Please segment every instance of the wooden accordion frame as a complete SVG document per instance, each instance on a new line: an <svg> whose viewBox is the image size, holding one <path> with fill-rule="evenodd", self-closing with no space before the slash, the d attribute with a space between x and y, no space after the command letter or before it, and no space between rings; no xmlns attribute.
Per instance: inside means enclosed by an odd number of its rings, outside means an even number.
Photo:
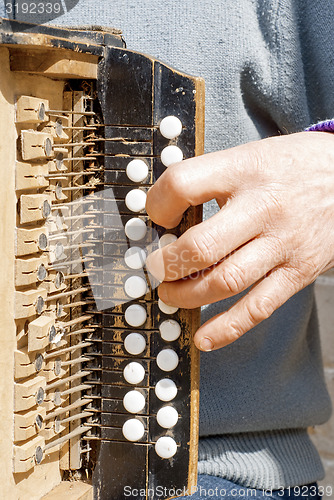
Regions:
<svg viewBox="0 0 334 500"><path fill-rule="evenodd" d="M3 20L0 26L0 127L1 135L0 158L1 284L1 409L0 450L1 458L0 487L7 500L58 498L116 500L127 498L149 499L168 498L190 492L196 485L197 468L199 356L191 338L199 323L199 311L173 310L158 302L157 284L138 261L138 255L158 247L165 230L149 221L142 206L136 210L126 201L131 190L146 192L165 169L160 154L171 146L186 158L203 153L204 117L204 83L202 79L185 75L150 57L126 49L120 32L109 30L62 29ZM182 122L182 132L171 139L162 135L159 126L164 117L176 117ZM178 227L168 232L176 237L201 219L201 208L190 208ZM158 411L167 405L177 411L177 423L159 425ZM138 409L127 411L124 397L131 391L136 391ZM141 293L128 286L133 276L144 289ZM136 334L129 352L124 341L132 333ZM167 379L167 384L158 398L157 384ZM124 430L124 423L131 419L130 437ZM176 365L171 370L168 356L171 352ZM160 356L161 351L167 356L167 368ZM129 260L124 260L125 253L132 248ZM128 166L134 159L133 168L129 175ZM144 343L140 351L137 340Z"/></svg>

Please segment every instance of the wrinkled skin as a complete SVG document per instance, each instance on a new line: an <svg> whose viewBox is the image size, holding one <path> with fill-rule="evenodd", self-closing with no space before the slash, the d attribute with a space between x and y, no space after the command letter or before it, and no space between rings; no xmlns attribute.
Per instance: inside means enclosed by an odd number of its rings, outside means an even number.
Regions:
<svg viewBox="0 0 334 500"><path fill-rule="evenodd" d="M169 167L148 192L146 211L154 222L169 229L175 227L188 207L216 199L220 210L209 219L189 229L175 242L149 255L146 266L162 283L159 287L159 296L167 304L184 308L193 308L232 296L251 287L247 294L228 310L212 318L200 327L193 338L197 347L204 351L218 349L233 342L256 325L267 318L293 295L316 279L318 275L334 266L334 134L321 132L304 132L284 136L274 137L190 159Z"/></svg>

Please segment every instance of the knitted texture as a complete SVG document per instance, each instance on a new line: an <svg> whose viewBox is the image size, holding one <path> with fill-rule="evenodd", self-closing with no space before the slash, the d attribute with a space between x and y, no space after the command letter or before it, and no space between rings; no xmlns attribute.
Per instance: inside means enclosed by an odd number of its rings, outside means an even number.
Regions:
<svg viewBox="0 0 334 500"><path fill-rule="evenodd" d="M57 19L57 24L106 24L122 29L129 48L151 54L186 72L204 77L206 84L206 152L218 150L277 134L291 133L305 129L309 125L332 115L334 108L334 63L334 21L332 0L223 0L184 0L180 3L173 0L101 0L97 2L82 0L69 14ZM290 440L291 430L323 423L330 415L330 401L325 387L313 290L312 285L292 298L269 318L229 347L201 356L200 434L211 438L205 440L206 459L201 459L200 466L217 475L234 477L238 480L256 487L286 486L319 479L322 474L314 449L306 461L305 433L298 430ZM203 321L232 306L238 297L205 307L203 311ZM236 446L234 441L221 435L242 433L242 446ZM218 209L213 202L204 208L207 217ZM283 454L285 458L285 474L280 473ZM233 453L233 461L229 462L226 447ZM253 468L248 465L256 447Z"/></svg>
<svg viewBox="0 0 334 500"><path fill-rule="evenodd" d="M306 128L306 131L317 131L334 132L334 119L329 119L331 120L325 120L312 125L311 126Z"/></svg>
<svg viewBox="0 0 334 500"><path fill-rule="evenodd" d="M323 477L324 473L322 465L317 452L306 431L302 429L294 429L292 430L230 435L214 439L201 439L199 449L199 465L198 469L200 474L218 475L238 484L251 488L267 489L269 483L271 489L280 489L284 483L286 488L297 484L307 484Z"/></svg>

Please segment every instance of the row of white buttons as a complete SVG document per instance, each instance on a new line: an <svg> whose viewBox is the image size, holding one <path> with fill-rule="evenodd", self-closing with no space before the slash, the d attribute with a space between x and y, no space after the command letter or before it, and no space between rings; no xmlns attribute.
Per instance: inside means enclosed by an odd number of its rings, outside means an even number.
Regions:
<svg viewBox="0 0 334 500"><path fill-rule="evenodd" d="M124 436L128 440L133 442L138 441L144 436L145 430L143 423L138 419L134 418L126 421L123 426L122 431ZM177 450L177 445L174 439L168 436L164 436L159 438L155 444L155 449L157 454L162 458L170 458L174 456Z"/></svg>
<svg viewBox="0 0 334 500"><path fill-rule="evenodd" d="M148 167L144 160L136 159L129 162L126 171L128 178L134 182L143 182L147 178L148 174ZM183 158L183 154L181 149L177 146L173 145L169 145L164 148L161 153L161 161L164 166L168 167L174 163L182 162Z"/></svg>
<svg viewBox="0 0 334 500"><path fill-rule="evenodd" d="M145 398L143 394L137 390L130 391L124 396L123 401L124 408L130 413L138 413L144 409L145 405ZM167 429L175 426L178 420L178 414L176 410L171 406L165 406L158 411L157 416L157 420L160 426Z"/></svg>
<svg viewBox="0 0 334 500"><path fill-rule="evenodd" d="M176 117L170 116L163 119L160 125L160 131L163 136L169 139L173 139L181 133L182 129L182 122ZM175 440L168 436L163 436L157 440L155 447L157 454L163 458L170 458L174 456L177 450L177 446ZM181 328L178 322L172 319L163 321L159 326L160 335L166 341L174 341L178 339L181 333ZM165 406L158 410L157 416L158 424L165 428L170 428L175 426L178 420L178 414L175 408L171 406ZM156 385L155 392L158 398L163 401L169 401L175 398L177 390L175 383L169 379L163 379ZM157 363L160 369L164 370L167 367L171 370L177 367L178 363L178 356L176 352L171 349L164 349L157 355ZM183 153L179 147L171 145L164 148L161 154L161 160L165 167L183 160ZM159 243L160 249L178 239L174 234L167 233L160 238ZM173 314L179 309L165 304L159 298L158 305L161 311L166 314Z"/></svg>
<svg viewBox="0 0 334 500"><path fill-rule="evenodd" d="M181 328L178 322L172 319L163 321L159 326L160 335L162 339L169 342L174 341L178 339L181 333ZM144 350L146 346L146 342L144 337L139 333L130 333L126 338L124 342L125 347L128 352L133 355L137 355L141 354Z"/></svg>
<svg viewBox="0 0 334 500"><path fill-rule="evenodd" d="M124 408L130 413L138 413L142 411L145 406L145 398L143 394L137 390L131 390L124 395L123 403ZM139 420L135 418L126 421L122 428L122 433L127 440L134 442L139 440L143 437L145 430L143 423ZM147 284L143 277L133 276L126 280L124 287L126 294L132 298L138 298L146 294L147 290ZM148 172L148 165L142 160L132 160L127 166L126 172L129 179L135 182L142 182L147 178ZM145 369L139 362L131 362L126 365L123 371L123 375L126 381L130 384L139 384L145 378ZM125 264L132 269L140 269L144 266L146 258L146 252L142 249L138 247L132 247L127 250L124 256ZM145 208L146 198L146 193L138 189L133 189L127 193L125 200L125 204L130 211L139 212ZM125 234L130 240L138 241L145 236L147 229L145 222L137 218L133 218L128 221L125 227ZM125 348L130 354L139 355L145 350L146 344L145 338L140 333L131 333L125 339L124 344ZM143 306L135 304L127 308L125 315L125 320L132 326L141 326L146 320L147 316L145 308Z"/></svg>
<svg viewBox="0 0 334 500"><path fill-rule="evenodd" d="M140 183L146 179L148 175L148 167L144 160L136 159L129 162L126 171L128 177L131 181ZM161 161L164 166L168 167L174 163L182 162L183 158L183 154L181 149L177 146L173 145L169 145L164 148L161 153Z"/></svg>
<svg viewBox="0 0 334 500"><path fill-rule="evenodd" d="M139 241L145 237L147 231L147 227L145 223L142 219L136 218L135 217L128 220L125 225L125 233L127 237L131 240L135 241ZM161 248L176 240L176 236L170 233L162 235L159 241L159 247ZM132 247L135 248L137 247Z"/></svg>
<svg viewBox="0 0 334 500"><path fill-rule="evenodd" d="M181 134L182 130L182 124L178 117L172 116L168 116L163 119L160 124L160 131L163 137L169 139L173 139L177 137ZM161 160L163 165L167 167L174 163L177 163L183 160L183 155L182 150L178 147L174 145L169 145L162 150L161 155Z"/></svg>
<svg viewBox="0 0 334 500"><path fill-rule="evenodd" d="M132 298L139 298L147 293L147 285L144 279L136 275L127 279L124 286L126 294ZM177 353L172 349L164 349L158 353L156 361L160 369L164 371L172 371L177 367L179 360ZM145 397L141 392L134 390L128 392L124 397L123 402L124 408L131 413L137 413L143 410L145 403ZM145 237L147 229L145 222L137 218L132 218L125 225L126 237L137 242ZM145 430L143 423L137 419L129 419L123 425L123 434L129 441L138 441L143 437ZM126 195L125 204L130 211L139 212L145 208L146 198L146 193L139 189L133 189ZM145 323L147 316L145 308L137 303L128 307L125 312L125 320L132 326L140 326ZM182 124L178 118L171 116L165 118L160 125L160 131L163 136L169 139L177 137L182 131ZM163 401L169 401L175 398L177 391L175 383L169 379L162 379L156 384L155 391L158 398ZM129 178L135 182L141 182L148 176L148 166L141 160L132 160L128 165L126 171ZM126 337L124 345L127 351L132 355L140 354L145 350L146 344L145 338L140 333L132 333ZM158 411L157 416L158 424L165 428L172 428L178 422L178 412L171 406L165 406ZM155 445L156 453L163 458L170 458L177 452L177 446L175 440L167 436L158 439ZM132 269L139 269L143 267L146 257L146 252L138 247L131 247L124 256L126 264ZM140 363L131 362L124 369L123 374L126 381L132 384L139 384L144 379L145 369ZM181 326L174 320L167 320L162 323L159 328L161 336L165 341L172 341L177 339L181 332ZM162 163L166 166L184 159L182 152L177 146L167 146L162 152L161 157ZM159 241L160 248L176 240L176 236L171 234L165 234ZM178 308L171 308L159 300L159 306L164 313L171 314L175 313Z"/></svg>
<svg viewBox="0 0 334 500"><path fill-rule="evenodd" d="M132 304L126 309L125 314L125 319L128 324L134 327L138 327L144 324L147 318L146 311L144 307L138 304ZM159 298L159 302L158 302L160 310L166 314L172 314L177 312L178 308L164 304Z"/></svg>
<svg viewBox="0 0 334 500"><path fill-rule="evenodd" d="M179 363L179 359L177 354L174 350L166 348L168 349L164 349L158 353L156 360L158 367L163 371L168 372L173 371L177 367ZM128 383L135 384L141 383L143 381L145 373L143 366L139 363L133 361L126 365L123 372L125 378Z"/></svg>
<svg viewBox="0 0 334 500"><path fill-rule="evenodd" d="M145 250L139 247L135 246L129 248L125 253L124 258L126 265L131 269L137 270L143 268L145 264L146 258L146 254ZM174 234L166 233L159 239L159 247L161 248L175 241L178 238Z"/></svg>

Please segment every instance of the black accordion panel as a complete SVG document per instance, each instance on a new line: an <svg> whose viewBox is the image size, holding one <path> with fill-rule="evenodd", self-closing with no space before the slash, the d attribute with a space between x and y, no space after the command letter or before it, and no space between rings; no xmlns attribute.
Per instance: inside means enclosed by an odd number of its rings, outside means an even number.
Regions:
<svg viewBox="0 0 334 500"><path fill-rule="evenodd" d="M12 252L14 272L5 274L4 282L14 289L14 317L8 312L8 324L14 324L14 402L8 402L8 412L13 414L14 436L12 478L5 478L14 495L35 481L37 499L54 487L65 488L56 478L78 480L76 488L91 488L95 500L120 500L127 497L148 500L173 497L178 492L189 493L196 484L197 457L199 357L191 338L199 324L199 312L171 308L159 300L157 292L158 281L145 269L145 259L150 252L174 241L191 226L201 221L201 208L193 208L187 211L178 227L168 230L154 224L145 213L146 192L170 164L202 153L204 84L201 79L185 75L150 57L126 49L119 32L67 30L2 21L0 55L4 69L1 86L3 120L12 121L8 133L7 155L15 164L15 191L11 196L14 225L6 229L5 237ZM6 170L3 155L0 159L3 174ZM4 103L12 101L13 111Z"/></svg>

